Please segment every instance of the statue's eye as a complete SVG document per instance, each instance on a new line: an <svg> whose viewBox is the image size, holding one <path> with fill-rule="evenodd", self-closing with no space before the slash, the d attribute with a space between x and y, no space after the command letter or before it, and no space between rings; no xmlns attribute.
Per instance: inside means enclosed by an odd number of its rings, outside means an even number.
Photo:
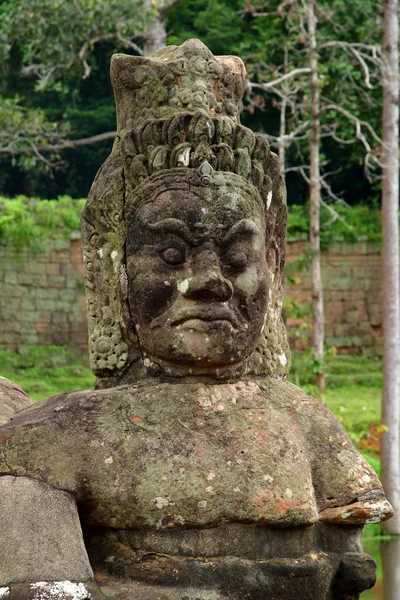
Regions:
<svg viewBox="0 0 400 600"><path fill-rule="evenodd" d="M231 250L225 257L225 262L231 267L238 270L243 269L247 266L248 261L248 257L246 253L242 250Z"/></svg>
<svg viewBox="0 0 400 600"><path fill-rule="evenodd" d="M175 247L169 247L161 252L161 257L167 264L175 266L179 265L183 263L185 259L184 253L179 249Z"/></svg>

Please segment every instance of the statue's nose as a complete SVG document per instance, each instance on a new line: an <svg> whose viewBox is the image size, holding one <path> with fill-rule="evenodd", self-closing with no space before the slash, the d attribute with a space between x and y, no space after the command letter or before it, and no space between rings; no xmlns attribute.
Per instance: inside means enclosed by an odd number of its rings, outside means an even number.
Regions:
<svg viewBox="0 0 400 600"><path fill-rule="evenodd" d="M205 271L199 273L190 278L189 284L187 289L183 295L187 298L195 300L210 301L215 301L226 302L233 296L233 287L231 282L222 275L221 271L218 267L213 265Z"/></svg>

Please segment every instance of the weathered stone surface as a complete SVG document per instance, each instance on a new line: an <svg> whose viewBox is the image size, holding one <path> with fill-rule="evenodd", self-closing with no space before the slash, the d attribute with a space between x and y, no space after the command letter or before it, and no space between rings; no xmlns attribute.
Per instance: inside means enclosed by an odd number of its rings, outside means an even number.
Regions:
<svg viewBox="0 0 400 600"><path fill-rule="evenodd" d="M110 575L100 580L119 598L129 598L129 593L138 592L138 598L174 598L180 597L199 598L258 598L263 599L280 598L299 598L329 599L339 577L337 570L341 564L341 576L352 577L353 585L357 582L357 571L365 561L360 577L363 585L368 572L370 581L375 581L375 567L371 559L361 553L361 527L333 527L319 523L302 528L279 530L262 525L228 524L217 528L198 530L131 532L111 530L105 531L98 528L85 528L85 539L95 572L103 574L106 570ZM351 562L359 557L359 566L350 574L344 572ZM336 595L333 600L339 600L342 596ZM177 588L182 595L177 596Z"/></svg>
<svg viewBox="0 0 400 600"><path fill-rule="evenodd" d="M93 576L84 545L75 500L69 493L52 488L48 484L25 477L1 476L0 482L1 543L0 548L0 587L7 586L11 583L62 580L66 579L84 582Z"/></svg>
<svg viewBox="0 0 400 600"><path fill-rule="evenodd" d="M383 493L381 486L370 466L357 452L341 426L327 409L287 381L264 379L214 385L198 383L163 383L155 379L140 384L103 390L60 394L17 415L11 424L0 429L0 472L38 478L55 487L69 491L79 498L85 522L118 528L156 527L175 528L217 525L229 521L263 522L272 525L291 527L317 522L320 512L328 508L346 506L367 492Z"/></svg>
<svg viewBox="0 0 400 600"><path fill-rule="evenodd" d="M225 523L217 527L168 530L164 529L140 530L121 530L84 525L84 536L93 564L97 565L106 562L110 563L110 555L115 556L112 567L114 571L118 568L126 568L126 557L130 556L132 563L139 562L143 556L155 555L184 558L196 557L202 559L225 556L235 556L250 560L268 560L276 558L296 558L313 552L317 548L326 553L362 553L361 538L361 526L330 527L327 523L318 523L297 528L275 528L262 523Z"/></svg>
<svg viewBox="0 0 400 600"><path fill-rule="evenodd" d="M346 600L349 598L358 598L360 593L367 589L373 587L375 583L374 562L370 556L363 554L354 554L350 553L343 556L338 569L335 583L332 592L334 600Z"/></svg>
<svg viewBox="0 0 400 600"><path fill-rule="evenodd" d="M358 502L354 502L349 505L338 507L325 509L320 514L320 520L326 521L335 524L355 524L378 523L393 514L392 508L384 496L382 491L372 491L362 495Z"/></svg>
<svg viewBox="0 0 400 600"><path fill-rule="evenodd" d="M348 553L344 555L338 566L338 557L325 553L312 553L295 560L281 559L254 562L241 560L230 557L225 561L217 558L211 559L201 565L196 559L195 576L191 578L200 585L177 585L183 579L179 564L175 564L175 572L171 573L167 568L160 576L165 580L174 579L173 585L152 584L152 577L165 559L152 556L142 566L142 577L146 582L120 577L101 577L101 587L107 598L114 600L191 600L284 600L358 600L360 591L372 587L375 579L375 566L373 560L366 555Z"/></svg>
<svg viewBox="0 0 400 600"><path fill-rule="evenodd" d="M14 414L23 409L33 404L33 400L15 383L1 376L0 377L0 425L7 423Z"/></svg>
<svg viewBox="0 0 400 600"><path fill-rule="evenodd" d="M338 558L332 559L331 555L319 553L306 556L296 560L246 561L231 557L210 559L206 561L192 560L190 566L178 561L168 564L164 557L152 557L142 564L142 577L140 581L119 578L109 580L108 585L118 591L118 600L160 600L244 600L298 600L299 596L303 600L332 600L331 587ZM158 575L166 583L157 583ZM334 600L342 600L338 595ZM352 600L352 596L348 596L346 600ZM186 572L189 566L190 573ZM152 585L153 576L155 580Z"/></svg>

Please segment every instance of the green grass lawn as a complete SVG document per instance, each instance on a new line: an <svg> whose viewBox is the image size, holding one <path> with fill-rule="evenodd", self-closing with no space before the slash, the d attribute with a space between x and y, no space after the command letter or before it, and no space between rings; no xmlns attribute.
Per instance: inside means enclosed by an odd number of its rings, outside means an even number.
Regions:
<svg viewBox="0 0 400 600"><path fill-rule="evenodd" d="M9 379L21 386L24 391L37 401L59 393L79 389L93 387L95 379L88 366L88 361L87 357L78 353L76 349L62 346L30 346L22 349L18 354L0 347L0 375Z"/></svg>

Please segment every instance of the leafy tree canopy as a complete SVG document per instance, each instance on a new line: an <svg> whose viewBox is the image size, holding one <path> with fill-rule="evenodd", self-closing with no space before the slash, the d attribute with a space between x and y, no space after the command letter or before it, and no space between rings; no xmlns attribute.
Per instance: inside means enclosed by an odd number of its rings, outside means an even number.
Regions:
<svg viewBox="0 0 400 600"><path fill-rule="evenodd" d="M106 41L112 41L116 49L123 47L137 51L139 47L133 39L143 36L147 22L152 15L144 10L144 2L140 0L53 0L32 0L28 3L21 0L7 0L0 5L0 59L6 62L13 47L17 46L21 56L21 72L25 75L35 75L37 79L37 89L43 89L63 71L75 71L84 78L90 76L90 66L95 61L92 52L96 44Z"/></svg>
<svg viewBox="0 0 400 600"><path fill-rule="evenodd" d="M2 77L0 87L0 123L3 127L0 139L0 192L12 195L20 193L45 197L67 194L77 197L85 196L97 169L108 154L110 140L73 150L63 150L54 161L64 160L62 168L56 169L35 153L35 149L64 140L94 136L115 129L115 110L109 78L109 62L112 52L140 53L149 22L167 0L32 0L27 4L21 0L4 0L0 5L0 50ZM261 89L263 85L286 73L307 67L307 33L301 11L301 3L296 0L180 0L167 14L168 43L178 44L191 37L199 37L216 54L237 54L243 58L254 87L245 102L243 122L254 129L275 136L279 134L282 98L272 90ZM322 141L323 160L327 171L336 171L332 185L336 193L343 190L347 203L361 200L372 194L370 185L363 175L364 148L355 139L356 124L333 107L326 109L332 99L357 118L369 122L377 132L380 128L380 102L379 71L371 61L369 51L360 45L379 45L381 16L379 8L372 0L320 0L318 4L318 38L320 45L320 85L324 110L321 117L324 126L334 127L335 135L342 143L327 135ZM291 88L296 88L296 114L287 112L287 131L308 119L309 99L308 73L303 73L290 79ZM305 127L303 139L287 146L287 163L294 168L308 161L308 141ZM302 203L307 199L307 186L296 170L287 174L290 200ZM349 46L355 42L362 61ZM379 143L371 139L370 143L373 150ZM340 39L345 45L333 44ZM2 150L12 148L14 154Z"/></svg>

